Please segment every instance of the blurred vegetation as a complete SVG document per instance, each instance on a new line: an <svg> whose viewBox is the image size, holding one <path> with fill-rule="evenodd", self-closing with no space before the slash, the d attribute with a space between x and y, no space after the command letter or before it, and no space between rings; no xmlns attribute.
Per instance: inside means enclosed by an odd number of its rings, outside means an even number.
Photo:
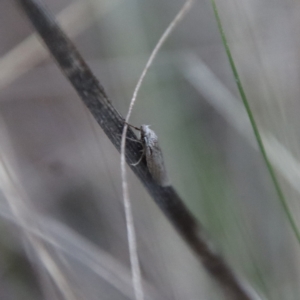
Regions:
<svg viewBox="0 0 300 300"><path fill-rule="evenodd" d="M121 190L119 155L95 123L57 67L49 57L31 64L34 58L22 60L23 55L12 52L33 30L13 0L2 0L0 4L0 25L1 151L1 162L5 162L14 179L10 186L6 182L8 175L1 169L2 181L0 247L0 299L61 299L65 297L43 267L35 250L26 241L26 234L36 227L43 234L37 239L50 254L76 299L129 299L131 294L129 264ZM280 204L263 160L254 140L250 125L244 110L239 114L241 102L210 3L198 1L164 46L147 75L132 116L132 125L150 124L158 135L173 185L179 192L192 212L207 229L219 250L243 279L247 280L266 299L299 299L299 247ZM244 88L267 150L295 220L299 223L299 178L299 83L300 76L299 51L300 43L298 35L300 7L295 1L217 0L222 23ZM182 5L182 1L90 0L84 3L72 26L89 23L83 31L71 35L76 45L102 83L110 98L122 115L126 113L134 87L151 51L162 33ZM222 295L134 177L130 174L130 188L138 237L138 246L147 293L154 299L223 299ZM7 205L15 195L13 189L22 190L22 203L29 209L32 228L22 228L11 212ZM57 14L76 2L70 0L44 0L50 10ZM63 231L61 223L73 231Z"/></svg>

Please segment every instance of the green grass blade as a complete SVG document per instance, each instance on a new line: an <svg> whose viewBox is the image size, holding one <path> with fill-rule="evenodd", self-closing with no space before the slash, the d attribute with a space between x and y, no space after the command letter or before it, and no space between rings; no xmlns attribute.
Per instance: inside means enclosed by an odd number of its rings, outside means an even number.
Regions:
<svg viewBox="0 0 300 300"><path fill-rule="evenodd" d="M217 23L221 36L229 61L238 89L246 110L256 139L258 144L259 149L262 155L267 168L281 204L291 227L294 233L299 244L300 244L300 233L298 229L295 221L289 208L288 204L278 180L272 165L268 157L257 125L254 117L251 110L250 106L239 77L238 72L235 65L222 25L218 11L215 0L211 0L212 5L215 16Z"/></svg>

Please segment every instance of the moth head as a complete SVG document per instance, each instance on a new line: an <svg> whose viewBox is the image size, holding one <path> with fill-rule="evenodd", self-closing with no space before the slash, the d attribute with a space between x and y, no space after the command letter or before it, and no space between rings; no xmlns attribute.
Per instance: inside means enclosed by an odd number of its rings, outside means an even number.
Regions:
<svg viewBox="0 0 300 300"><path fill-rule="evenodd" d="M141 125L140 130L141 135L141 139L142 139L146 136L149 135L149 132L152 131L149 127L151 126L149 125Z"/></svg>
<svg viewBox="0 0 300 300"><path fill-rule="evenodd" d="M151 126L149 125L141 125L140 129L142 133L143 132L146 132L152 129L148 128Z"/></svg>

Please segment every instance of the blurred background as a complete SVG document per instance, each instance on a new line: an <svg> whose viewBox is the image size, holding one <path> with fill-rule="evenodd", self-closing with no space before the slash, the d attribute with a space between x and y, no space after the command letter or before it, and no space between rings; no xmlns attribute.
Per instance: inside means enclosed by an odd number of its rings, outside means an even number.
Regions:
<svg viewBox="0 0 300 300"><path fill-rule="evenodd" d="M121 188L119 155L93 119L59 69L41 45L28 21L14 0L0 0L0 160L1 191L0 204L0 299L133 299ZM242 279L247 281L266 299L300 299L300 249L259 152L222 43L210 2L198 0L167 41L147 75L137 100L131 120L132 125L150 124L158 135L171 181L191 211L207 229L218 249ZM299 228L300 158L299 118L300 46L300 4L294 0L217 0L218 9L232 53L271 162L275 169L289 206ZM104 87L114 105L122 115L126 114L135 85L150 54L161 35L184 3L178 0L44 0L50 11L54 13ZM140 183L130 172L129 183L145 290L148 299L224 299L223 295L153 202Z"/></svg>

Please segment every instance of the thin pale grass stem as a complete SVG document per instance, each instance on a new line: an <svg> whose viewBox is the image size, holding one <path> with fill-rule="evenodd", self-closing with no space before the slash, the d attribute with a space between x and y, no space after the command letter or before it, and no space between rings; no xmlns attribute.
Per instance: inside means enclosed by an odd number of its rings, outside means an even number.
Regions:
<svg viewBox="0 0 300 300"><path fill-rule="evenodd" d="M24 198L25 193L17 183L14 179L14 176L7 166L2 154L0 154L0 174L2 185L2 191L15 218L22 228L25 228L28 222L32 223L32 210L26 205L21 196L22 194ZM69 284L67 279L64 275L55 261L51 256L49 252L42 241L29 231L24 230L25 236L31 245L40 261L42 265L66 300L75 300L77 299L72 289ZM34 224L37 230L39 230L37 224Z"/></svg>
<svg viewBox="0 0 300 300"><path fill-rule="evenodd" d="M122 183L123 197L126 221L129 250L132 273L132 278L133 284L136 300L144 300L144 295L142 283L141 272L139 263L135 229L134 224L130 198L129 193L128 183L126 171L125 151L126 143L126 137L128 126L129 119L131 115L132 110L136 100L138 92L140 88L144 78L149 68L153 62L158 52L175 27L189 10L194 0L187 0L179 12L172 21L167 28L159 40L151 54L143 71L138 81L134 91L133 96L131 100L128 112L125 119L125 124L123 128L122 136L121 141L121 171Z"/></svg>
<svg viewBox="0 0 300 300"><path fill-rule="evenodd" d="M277 194L282 207L285 213L289 223L292 229L299 244L300 244L300 233L297 227L297 225L289 208L288 204L274 170L272 165L266 152L264 144L262 140L260 132L257 125L248 100L244 90L236 67L226 37L221 21L215 1L211 0L212 5L215 16L217 23L226 52L238 89L246 110L254 133L258 146L263 158L266 165Z"/></svg>
<svg viewBox="0 0 300 300"><path fill-rule="evenodd" d="M31 235L32 234L27 233L28 238L37 254L43 266L47 271L53 281L66 300L79 300L74 293L72 288L70 286L66 277L60 269L58 265L51 255L43 243L43 242L39 241L36 237Z"/></svg>
<svg viewBox="0 0 300 300"><path fill-rule="evenodd" d="M21 226L21 228L25 228L28 223L32 224L38 232L40 229L34 221L33 214L33 210L28 202L24 201L26 194L22 186L17 179L15 172L8 167L8 160L4 154L0 152L0 180L3 193L14 217ZM75 300L77 299L65 276L45 246L44 241L40 239L29 231L23 230L25 236L34 250L39 260L44 268L66 300ZM0 135L2 143L4 143L9 150L12 149L4 123L3 124L0 119L1 130Z"/></svg>

